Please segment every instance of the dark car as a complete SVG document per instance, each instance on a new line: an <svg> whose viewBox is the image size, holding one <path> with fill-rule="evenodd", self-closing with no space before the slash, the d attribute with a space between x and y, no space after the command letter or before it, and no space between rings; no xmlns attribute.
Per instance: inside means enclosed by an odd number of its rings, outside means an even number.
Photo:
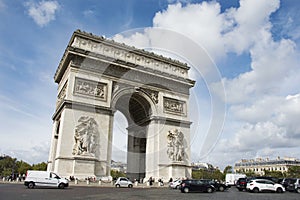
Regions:
<svg viewBox="0 0 300 200"><path fill-rule="evenodd" d="M220 191L222 192L228 189L229 188L231 187L224 184L214 180L208 179L200 179L200 180L205 182L209 184L214 186L216 191Z"/></svg>
<svg viewBox="0 0 300 200"><path fill-rule="evenodd" d="M246 188L248 180L247 178L239 178L236 183L236 188L240 191L246 190Z"/></svg>
<svg viewBox="0 0 300 200"><path fill-rule="evenodd" d="M286 178L282 181L282 185L285 187L286 191L295 192L295 191L299 193L300 193L300 179L294 178Z"/></svg>
<svg viewBox="0 0 300 200"><path fill-rule="evenodd" d="M214 186L210 184L205 182L205 181L193 179L188 179L190 180L182 180L181 187L180 185L181 192L185 193L192 192L204 192L211 193L215 191L215 187Z"/></svg>

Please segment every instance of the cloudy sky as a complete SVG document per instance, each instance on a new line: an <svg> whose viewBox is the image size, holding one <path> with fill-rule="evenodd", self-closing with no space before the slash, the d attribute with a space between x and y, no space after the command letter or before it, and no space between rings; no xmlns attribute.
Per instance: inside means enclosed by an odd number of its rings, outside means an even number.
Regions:
<svg viewBox="0 0 300 200"><path fill-rule="evenodd" d="M57 86L52 78L73 31L79 29L152 51L187 62L191 66L190 77L196 81L195 87L191 89L190 116L192 122L191 137L192 161L208 162L221 168L233 164L243 158L288 156L300 158L300 68L299 64L300 24L300 2L292 0L216 0L212 1L138 0L116 0L104 1L82 0L74 1L0 0L0 119L1 125L0 138L0 154L6 154L33 163L47 161L50 144L52 125L51 118L54 112L57 92ZM122 161L126 144L125 121L119 113L115 122L115 132L120 132L119 141L115 141L114 159Z"/></svg>

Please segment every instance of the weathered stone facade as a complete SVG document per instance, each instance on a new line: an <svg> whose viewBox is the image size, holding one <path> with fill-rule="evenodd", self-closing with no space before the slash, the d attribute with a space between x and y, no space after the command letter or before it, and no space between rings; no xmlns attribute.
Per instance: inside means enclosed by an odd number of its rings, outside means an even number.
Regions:
<svg viewBox="0 0 300 200"><path fill-rule="evenodd" d="M58 86L56 109L53 118L53 131L48 166L48 171L54 171L65 177L73 176L78 178L110 176L114 114L118 110L124 114L128 122L128 139L127 174L131 179L149 178L150 176L158 178L183 177L189 177L191 172L190 159L190 122L188 117L189 89L194 86L194 82L188 78L189 67L185 64L148 52L141 50L100 37L80 31L75 31L67 47L56 72L54 79Z"/></svg>

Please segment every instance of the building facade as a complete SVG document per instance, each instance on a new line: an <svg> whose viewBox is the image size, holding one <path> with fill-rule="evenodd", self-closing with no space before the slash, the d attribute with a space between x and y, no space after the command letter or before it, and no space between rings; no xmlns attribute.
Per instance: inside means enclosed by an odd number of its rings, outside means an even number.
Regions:
<svg viewBox="0 0 300 200"><path fill-rule="evenodd" d="M249 172L253 172L258 175L265 175L265 171L274 171L283 172L281 173L287 172L289 167L294 166L300 166L300 160L295 158L286 157L282 158L278 157L277 158L272 160L268 158L262 159L264 158L248 159L250 160L244 159L243 159L235 164L234 169L235 172L242 172L246 173Z"/></svg>

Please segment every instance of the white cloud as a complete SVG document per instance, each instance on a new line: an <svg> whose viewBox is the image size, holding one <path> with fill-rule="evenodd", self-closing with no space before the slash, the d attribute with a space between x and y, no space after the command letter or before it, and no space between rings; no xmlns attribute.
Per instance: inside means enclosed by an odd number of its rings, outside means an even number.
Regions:
<svg viewBox="0 0 300 200"><path fill-rule="evenodd" d="M32 17L35 22L41 27L45 26L46 25L51 21L55 20L55 14L60 7L59 3L56 1L41 1L38 3L28 2L25 4L28 8L28 13L30 17Z"/></svg>
<svg viewBox="0 0 300 200"><path fill-rule="evenodd" d="M214 151L206 159L220 163L228 163L228 156L231 162L235 162L245 156L271 155L272 152L282 153L284 148L288 149L295 148L300 141L300 126L297 121L300 117L299 95L294 95L300 92L298 86L300 82L299 55L295 42L289 39L279 39L275 41L271 32L272 24L269 17L280 8L280 0L241 0L239 8L230 8L221 14L220 4L214 1L207 3L182 5L182 4L169 5L167 9L156 14L153 20L153 27L137 33L133 31L125 36L117 35L116 40L140 47L159 47L174 51L177 58L182 57L191 62L197 69L193 74L194 78L208 79L207 84L212 100L217 99L214 94L218 94L228 104L228 115L223 134ZM251 57L251 70L231 79L213 80L208 78L212 71L209 64L199 52L195 50L195 46L202 46L216 63L229 53L241 54L247 52ZM210 129L216 129L215 124L208 120L203 120L201 115L202 122L196 124L202 127L194 129L203 133L192 134L193 144L192 148L194 159L203 158L217 139L216 134L208 134ZM208 117L217 117L219 109L203 99L205 95L199 93L196 98L203 98L195 104L201 109L198 115L203 114L203 109ZM194 46L186 40L179 39L170 35L172 31L191 39L196 45ZM154 31L158 28L167 29L171 31ZM226 100L223 94L224 90L223 85L226 90ZM203 108L207 105L211 106L211 110ZM194 120L197 113L192 113Z"/></svg>
<svg viewBox="0 0 300 200"><path fill-rule="evenodd" d="M1 0L0 1L0 11L4 10L6 6L4 2Z"/></svg>
<svg viewBox="0 0 300 200"><path fill-rule="evenodd" d="M18 160L22 160L31 164L35 164L43 162L47 162L48 160L49 151L50 147L49 142L45 143L34 146L27 148L21 148L23 147L15 148L1 149L1 153L4 154L5 154L18 159ZM23 141L26 142L26 140Z"/></svg>
<svg viewBox="0 0 300 200"><path fill-rule="evenodd" d="M238 53L242 53L244 51L248 51L251 46L258 40L260 39L260 34L261 30L268 30L272 27L269 21L270 14L277 10L279 7L279 0L274 0L270 1L266 0L260 1L262 0L240 0L240 7L236 9L230 9L225 13L225 17L227 22L226 24L231 25L226 29L231 29L224 36L225 43L228 50Z"/></svg>
<svg viewBox="0 0 300 200"><path fill-rule="evenodd" d="M223 17L220 13L220 4L213 2L210 3L204 2L200 4L190 4L183 6L179 3L175 5L169 5L167 10L161 12L157 12L153 20L153 27L159 27L169 29L175 31L184 35L187 37L192 38L192 40L201 45L206 49L210 56L212 56L213 60L221 58L225 55L224 42L221 35L224 25L223 21ZM178 41L179 45L182 42Z"/></svg>

